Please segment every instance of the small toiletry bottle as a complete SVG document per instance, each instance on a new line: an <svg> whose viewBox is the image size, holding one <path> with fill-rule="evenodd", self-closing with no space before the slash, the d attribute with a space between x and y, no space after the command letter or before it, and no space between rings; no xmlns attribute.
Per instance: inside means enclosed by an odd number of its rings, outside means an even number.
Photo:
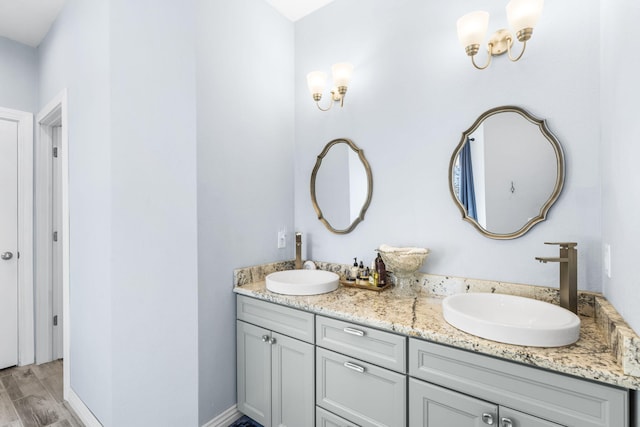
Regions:
<svg viewBox="0 0 640 427"><path fill-rule="evenodd" d="M361 281L363 285L365 285L369 284L370 271L369 267L365 267L364 272L361 276Z"/></svg>
<svg viewBox="0 0 640 427"><path fill-rule="evenodd" d="M365 270L362 259L359 264L358 271L358 283L360 283L364 278L365 272Z"/></svg>
<svg viewBox="0 0 640 427"><path fill-rule="evenodd" d="M376 265L376 272L377 270L379 276L378 281L378 286L381 287L385 286L387 277L386 276L386 267L383 260L379 253L375 261Z"/></svg>
<svg viewBox="0 0 640 427"><path fill-rule="evenodd" d="M350 269L350 273L349 280L351 281L355 281L357 280L358 272L358 267L357 258L354 258L354 263L352 267Z"/></svg>
<svg viewBox="0 0 640 427"><path fill-rule="evenodd" d="M372 260L369 276L369 284L372 286L377 287L378 285L378 274L376 270L375 261L376 260Z"/></svg>

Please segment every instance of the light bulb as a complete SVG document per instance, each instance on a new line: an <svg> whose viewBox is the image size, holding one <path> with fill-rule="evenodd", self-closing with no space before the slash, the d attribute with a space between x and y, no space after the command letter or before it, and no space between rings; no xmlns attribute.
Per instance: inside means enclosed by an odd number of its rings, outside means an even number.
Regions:
<svg viewBox="0 0 640 427"><path fill-rule="evenodd" d="M544 0L511 0L506 7L508 22L514 32L518 32L525 29L529 28L533 29L537 23L542 11Z"/></svg>
<svg viewBox="0 0 640 427"><path fill-rule="evenodd" d="M324 90L325 84L327 77L326 73L319 71L314 71L307 74L307 81L309 90L312 95L322 94L323 90Z"/></svg>
<svg viewBox="0 0 640 427"><path fill-rule="evenodd" d="M467 14L458 19L457 26L458 37L462 46L466 48L471 45L479 45L483 43L487 31L489 19L489 13L484 11L476 11Z"/></svg>
<svg viewBox="0 0 640 427"><path fill-rule="evenodd" d="M334 86L339 87L346 87L349 85L352 75L353 69L353 65L349 63L337 63L332 66L332 71Z"/></svg>

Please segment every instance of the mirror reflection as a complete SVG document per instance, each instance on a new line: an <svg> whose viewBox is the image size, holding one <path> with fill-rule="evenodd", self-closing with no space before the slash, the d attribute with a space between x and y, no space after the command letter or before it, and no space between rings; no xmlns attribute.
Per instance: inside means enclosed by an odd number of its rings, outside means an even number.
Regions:
<svg viewBox="0 0 640 427"><path fill-rule="evenodd" d="M506 106L489 110L479 117L470 129L464 132L461 140L452 157L450 165L450 190L465 220L471 223L481 232L490 238L505 239L520 237L537 223L544 220L548 211L560 194L564 179L564 158L560 144L547 127L545 121L536 118L521 108Z"/></svg>
<svg viewBox="0 0 640 427"><path fill-rule="evenodd" d="M363 218L370 203L372 191L372 177L370 167L362 151L350 139L337 139L328 143L318 158L311 177L311 196L313 205L320 221L331 231L338 234L344 234L352 231Z"/></svg>

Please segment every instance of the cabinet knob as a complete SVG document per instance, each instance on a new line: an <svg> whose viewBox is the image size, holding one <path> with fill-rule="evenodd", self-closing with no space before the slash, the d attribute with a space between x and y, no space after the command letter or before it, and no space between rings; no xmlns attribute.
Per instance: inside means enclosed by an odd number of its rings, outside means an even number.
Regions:
<svg viewBox="0 0 640 427"><path fill-rule="evenodd" d="M493 414L487 413L483 413L482 416L482 420L485 424L489 425L493 425L494 423L494 418Z"/></svg>
<svg viewBox="0 0 640 427"><path fill-rule="evenodd" d="M502 419L501 417L501 427L513 427L514 424L513 423L511 419L503 417Z"/></svg>
<svg viewBox="0 0 640 427"><path fill-rule="evenodd" d="M262 337L262 341L265 342L265 343L270 341L270 337L267 335L263 335Z"/></svg>
<svg viewBox="0 0 640 427"><path fill-rule="evenodd" d="M276 339L274 338L270 338L269 343L272 345L276 343Z"/></svg>

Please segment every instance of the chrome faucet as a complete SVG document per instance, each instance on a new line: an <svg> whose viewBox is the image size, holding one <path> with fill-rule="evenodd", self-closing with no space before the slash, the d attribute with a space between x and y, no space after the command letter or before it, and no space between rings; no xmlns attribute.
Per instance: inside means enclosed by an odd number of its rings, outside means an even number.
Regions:
<svg viewBox="0 0 640 427"><path fill-rule="evenodd" d="M573 242L562 242L558 243L550 242L545 242L545 244L552 245L560 245L560 256L556 258L535 257L535 259L543 263L552 262L556 262L560 263L560 303L561 307L565 308L577 314L577 304L578 300L577 291L577 251L576 249L577 243Z"/></svg>
<svg viewBox="0 0 640 427"><path fill-rule="evenodd" d="M302 258L301 254L302 246L302 233L296 231L295 236L296 255L295 262L295 269L302 269Z"/></svg>

